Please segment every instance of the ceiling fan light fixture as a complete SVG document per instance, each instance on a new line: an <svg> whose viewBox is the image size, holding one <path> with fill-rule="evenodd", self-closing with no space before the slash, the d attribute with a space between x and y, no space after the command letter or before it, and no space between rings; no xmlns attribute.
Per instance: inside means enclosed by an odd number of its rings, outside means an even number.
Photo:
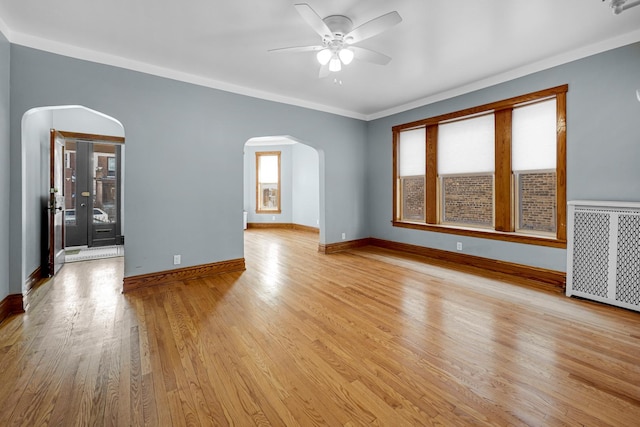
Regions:
<svg viewBox="0 0 640 427"><path fill-rule="evenodd" d="M329 70L332 72L338 72L342 69L342 64L340 60L337 55L334 54L330 61L329 62Z"/></svg>
<svg viewBox="0 0 640 427"><path fill-rule="evenodd" d="M303 19L322 39L321 44L306 46L296 46L269 50L269 52L315 52L317 61L321 64L319 77L324 78L331 72L339 72L355 59L385 66L392 58L375 51L354 45L362 41L373 37L400 23L402 19L396 10L379 16L354 28L353 23L349 17L342 15L330 15L323 18L306 3L296 3L294 6ZM601 0L605 1L625 1L640 2L640 0Z"/></svg>
<svg viewBox="0 0 640 427"><path fill-rule="evenodd" d="M338 54L340 59L344 65L348 65L349 64L353 61L354 57L354 52L348 48L344 48L340 50Z"/></svg>
<svg viewBox="0 0 640 427"><path fill-rule="evenodd" d="M333 54L332 53L330 49L325 48L319 51L316 56L318 61L321 65L326 65L331 59Z"/></svg>

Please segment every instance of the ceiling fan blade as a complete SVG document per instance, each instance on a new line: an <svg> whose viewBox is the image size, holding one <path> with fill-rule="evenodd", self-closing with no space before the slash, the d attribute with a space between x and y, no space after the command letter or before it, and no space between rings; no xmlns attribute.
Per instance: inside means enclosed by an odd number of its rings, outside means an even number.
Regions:
<svg viewBox="0 0 640 427"><path fill-rule="evenodd" d="M344 37L345 41L350 44L356 43L379 34L396 25L402 21L401 16L395 11L394 11L373 19L365 23L354 29Z"/></svg>
<svg viewBox="0 0 640 427"><path fill-rule="evenodd" d="M319 78L325 78L330 75L329 65L327 64L323 65L322 64L319 73Z"/></svg>
<svg viewBox="0 0 640 427"><path fill-rule="evenodd" d="M294 4L298 12L303 18L313 29L317 33L323 38L327 37L331 37L332 32L326 24L322 19L308 4L304 3Z"/></svg>
<svg viewBox="0 0 640 427"><path fill-rule="evenodd" d="M325 47L317 45L313 45L315 46L307 46L289 47L273 49L268 50L268 52L273 53L286 53L307 52L318 51L323 49Z"/></svg>
<svg viewBox="0 0 640 427"><path fill-rule="evenodd" d="M351 46L348 48L353 50L355 55L355 59L364 61L380 65L386 65L391 61L391 57L385 55L375 51L360 47L356 46Z"/></svg>

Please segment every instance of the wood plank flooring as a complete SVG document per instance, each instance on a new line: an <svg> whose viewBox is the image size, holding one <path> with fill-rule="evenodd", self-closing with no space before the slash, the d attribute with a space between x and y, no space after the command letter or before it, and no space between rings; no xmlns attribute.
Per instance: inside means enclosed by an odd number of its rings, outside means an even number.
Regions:
<svg viewBox="0 0 640 427"><path fill-rule="evenodd" d="M460 272L424 262L420 258L369 246L327 256L317 253L317 234L293 230L257 230L245 232L246 271L184 282L122 294L122 258L67 264L57 277L32 292L27 314L12 317L0 326L0 426L87 425L196 426L200 425L349 426L369 425L518 426L640 426L640 313L570 298L540 286Z"/></svg>

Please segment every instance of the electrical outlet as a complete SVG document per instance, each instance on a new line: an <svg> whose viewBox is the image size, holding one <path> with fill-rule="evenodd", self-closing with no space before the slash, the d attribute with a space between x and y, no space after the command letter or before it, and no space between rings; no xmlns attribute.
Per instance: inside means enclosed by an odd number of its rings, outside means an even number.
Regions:
<svg viewBox="0 0 640 427"><path fill-rule="evenodd" d="M462 251L462 242L457 242L456 247L456 248L458 251Z"/></svg>
<svg viewBox="0 0 640 427"><path fill-rule="evenodd" d="M272 216L272 220L275 220L277 218L274 216Z"/></svg>
<svg viewBox="0 0 640 427"><path fill-rule="evenodd" d="M346 233L342 233L341 238L342 236L342 240L345 240L346 238Z"/></svg>
<svg viewBox="0 0 640 427"><path fill-rule="evenodd" d="M178 265L181 264L181 255L174 255L173 258L173 263L174 265Z"/></svg>

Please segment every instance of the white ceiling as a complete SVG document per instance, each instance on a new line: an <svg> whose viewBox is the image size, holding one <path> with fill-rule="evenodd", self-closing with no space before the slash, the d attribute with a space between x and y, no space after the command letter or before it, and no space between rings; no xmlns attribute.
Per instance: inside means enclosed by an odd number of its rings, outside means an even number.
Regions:
<svg viewBox="0 0 640 427"><path fill-rule="evenodd" d="M66 55L119 66L235 92L368 120L476 89L640 40L640 7L631 8L619 15L612 14L607 1L595 0L306 0L321 17L340 13L350 17L356 26L385 13L397 10L404 20L386 32L362 42L360 46L376 50L394 58L386 67L355 61L340 72L324 79L318 79L319 67L313 53L274 54L266 52L273 48L318 44L320 38L306 23L292 5L303 0L191 0L187 2L164 0L55 0L0 0L0 29L11 42Z"/></svg>

